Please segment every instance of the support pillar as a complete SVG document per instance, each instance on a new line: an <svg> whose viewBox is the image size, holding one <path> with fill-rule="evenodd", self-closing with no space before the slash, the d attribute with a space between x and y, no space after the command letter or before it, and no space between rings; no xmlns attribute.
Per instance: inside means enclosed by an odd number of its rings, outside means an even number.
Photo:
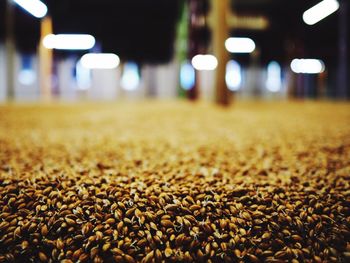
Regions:
<svg viewBox="0 0 350 263"><path fill-rule="evenodd" d="M199 9L200 3L198 0L188 0L189 10L189 26L188 31L189 41L188 46L189 44L188 51L188 59L190 62L192 58L199 53L200 40L198 36L198 28L196 28L196 21L198 17L199 13ZM198 98L198 73L196 70L195 75L195 81L193 87L186 91L186 95L188 99L193 100L197 100Z"/></svg>
<svg viewBox="0 0 350 263"><path fill-rule="evenodd" d="M5 44L6 48L6 63L7 63L6 67L7 75L6 73L7 84L6 82L7 88L7 99L10 101L14 99L15 93L15 82L14 78L15 64L15 54L16 50L15 49L14 26L14 4L12 0L7 0L6 9L6 22L5 20L6 26Z"/></svg>
<svg viewBox="0 0 350 263"><path fill-rule="evenodd" d="M338 77L337 94L336 94L338 98L346 99L349 95L348 84L348 52L347 48L348 42L348 33L347 35L348 27L347 15L348 9L348 0L340 0L339 19L339 44Z"/></svg>
<svg viewBox="0 0 350 263"><path fill-rule="evenodd" d="M48 49L43 46L43 38L47 35L53 33L52 26L52 21L50 16L45 16L41 21L41 36L39 46L39 78L40 92L40 96L43 101L50 101L52 98L52 82L53 60L53 53L52 49Z"/></svg>
<svg viewBox="0 0 350 263"><path fill-rule="evenodd" d="M212 26L213 46L214 54L218 60L218 65L216 69L215 86L216 103L223 105L228 105L230 102L230 93L227 87L225 79L226 69L227 62L229 61L229 55L226 49L224 44L226 40L229 36L229 29L227 21L227 15L230 8L230 1L226 0L212 0Z"/></svg>

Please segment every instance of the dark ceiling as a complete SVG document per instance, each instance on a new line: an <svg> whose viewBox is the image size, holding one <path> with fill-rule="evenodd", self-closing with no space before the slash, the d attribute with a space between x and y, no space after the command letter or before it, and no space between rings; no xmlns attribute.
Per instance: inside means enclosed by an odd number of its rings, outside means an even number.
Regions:
<svg viewBox="0 0 350 263"><path fill-rule="evenodd" d="M53 19L54 33L89 33L94 35L99 42L103 51L116 53L123 59L133 60L143 62L163 62L169 60L173 53L176 23L181 11L182 0L49 0L42 0L47 4ZM237 14L253 14L266 15L272 24L267 31L252 31L233 28L231 34L237 36L250 36L255 40L261 51L261 62L265 63L272 59L283 61L288 60L290 56L319 57L330 63L334 63L337 59L338 39L338 13L332 15L313 26L309 26L303 23L302 14L306 9L316 4L320 0L233 0L231 7ZM17 47L25 52L33 52L36 48L39 36L40 21L16 6L15 27ZM0 0L0 38L4 40L4 30L5 0ZM242 55L237 57L242 60L248 60L247 56Z"/></svg>
<svg viewBox="0 0 350 263"><path fill-rule="evenodd" d="M234 0L231 7L240 14L264 14L269 18L271 26L267 31L256 32L244 30L233 30L232 34L252 37L261 49L261 60L265 63L272 59L283 61L285 60L290 61L290 56L309 57L314 57L322 59L329 65L336 63L338 54L338 24L339 12L331 15L313 26L306 25L302 19L303 12L309 8L320 2L320 0ZM350 26L348 30L350 36Z"/></svg>
<svg viewBox="0 0 350 263"><path fill-rule="evenodd" d="M89 33L95 36L100 42L103 52L115 52L123 59L142 61L165 61L171 58L173 51L172 47L174 42L175 32L175 26L179 15L180 5L180 1L174 0L169 1L159 0L145 1L147 0L121 0L117 1L105 0L64 0L56 1L52 0L48 1L54 23L54 33Z"/></svg>

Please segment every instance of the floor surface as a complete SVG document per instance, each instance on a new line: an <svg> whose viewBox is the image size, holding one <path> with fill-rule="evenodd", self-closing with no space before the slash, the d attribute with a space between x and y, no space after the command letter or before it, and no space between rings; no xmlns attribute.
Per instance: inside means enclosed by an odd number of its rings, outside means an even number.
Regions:
<svg viewBox="0 0 350 263"><path fill-rule="evenodd" d="M350 104L329 102L239 102L227 109L204 104L150 101L146 102L97 104L11 105L0 105L0 261L85 262L189 262L194 261L223 262L323 262L350 262Z"/></svg>

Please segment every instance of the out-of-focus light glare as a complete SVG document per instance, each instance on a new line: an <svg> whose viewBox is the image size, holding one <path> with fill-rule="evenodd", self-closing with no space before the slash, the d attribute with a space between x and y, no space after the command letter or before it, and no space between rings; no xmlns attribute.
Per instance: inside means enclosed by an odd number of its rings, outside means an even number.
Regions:
<svg viewBox="0 0 350 263"><path fill-rule="evenodd" d="M93 36L86 34L61 34L53 35L55 34L50 34L46 36L45 36L43 40L43 46L49 49L70 50L88 50L95 46L95 39Z"/></svg>
<svg viewBox="0 0 350 263"><path fill-rule="evenodd" d="M339 2L336 0L324 0L307 10L303 13L303 19L305 23L309 25L313 25L325 18L339 9Z"/></svg>
<svg viewBox="0 0 350 263"><path fill-rule="evenodd" d="M231 60L227 63L226 68L226 73L225 78L228 89L232 91L236 91L240 89L242 81L242 76L241 67L238 62L234 60Z"/></svg>
<svg viewBox="0 0 350 263"><path fill-rule="evenodd" d="M28 12L34 16L38 18L40 18L44 17L47 13L48 10L46 5L42 2L38 0L12 0Z"/></svg>
<svg viewBox="0 0 350 263"><path fill-rule="evenodd" d="M80 60L83 67L91 69L113 69L119 66L120 61L119 57L115 54L109 53L90 53L83 56L82 56L81 60Z"/></svg>
<svg viewBox="0 0 350 263"><path fill-rule="evenodd" d="M36 79L36 75L34 70L30 69L23 69L19 72L18 79L19 83L26 86L30 85L34 83Z"/></svg>
<svg viewBox="0 0 350 263"><path fill-rule="evenodd" d="M78 61L76 65L76 80L78 88L78 89L82 90L86 90L90 88L91 84L91 70L88 68L83 67L81 61Z"/></svg>
<svg viewBox="0 0 350 263"><path fill-rule="evenodd" d="M216 57L212 55L206 54L204 55L200 54L193 57L191 62L193 67L197 70L213 70L217 68L218 62Z"/></svg>
<svg viewBox="0 0 350 263"><path fill-rule="evenodd" d="M243 28L249 30L264 30L268 28L270 23L268 18L266 16L258 15L241 15L233 14L229 16L228 15L227 21L228 19L228 25L233 28Z"/></svg>
<svg viewBox="0 0 350 263"><path fill-rule="evenodd" d="M195 71L193 67L189 61L185 61L181 66L180 73L180 81L181 87L185 90L189 90L194 86L195 82Z"/></svg>
<svg viewBox="0 0 350 263"><path fill-rule="evenodd" d="M275 61L271 61L268 65L267 68L267 74L266 87L269 91L273 92L277 92L280 91L282 85L281 74L281 68L279 64Z"/></svg>
<svg viewBox="0 0 350 263"><path fill-rule="evenodd" d="M225 46L227 50L231 53L250 53L254 51L256 46L254 41L253 40L249 38L239 37L231 37L233 38L228 38L225 42Z"/></svg>
<svg viewBox="0 0 350 263"><path fill-rule="evenodd" d="M293 60L290 65L293 72L297 73L312 74L316 74L324 72L325 66L323 62L323 61L316 59L293 59Z"/></svg>
<svg viewBox="0 0 350 263"><path fill-rule="evenodd" d="M132 91L137 89L140 83L140 79L139 72L137 64L132 62L127 62L129 63L125 63L122 77L121 82L121 87L125 90Z"/></svg>

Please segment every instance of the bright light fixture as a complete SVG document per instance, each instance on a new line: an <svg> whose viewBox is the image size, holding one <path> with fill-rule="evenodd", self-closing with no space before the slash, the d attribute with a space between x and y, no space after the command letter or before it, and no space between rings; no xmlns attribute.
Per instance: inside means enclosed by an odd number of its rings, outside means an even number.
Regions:
<svg viewBox="0 0 350 263"><path fill-rule="evenodd" d="M81 59L81 63L83 67L91 69L113 69L119 66L120 61L119 57L115 54L109 53L88 53L90 54L85 54Z"/></svg>
<svg viewBox="0 0 350 263"><path fill-rule="evenodd" d="M333 13L339 9L339 2L336 0L324 0L307 10L303 13L303 19L305 23L309 25L313 25Z"/></svg>
<svg viewBox="0 0 350 263"><path fill-rule="evenodd" d="M227 50L231 53L250 53L254 51L256 46L254 41L252 39L243 37L230 37L232 38L228 38L225 42L225 46Z"/></svg>
<svg viewBox="0 0 350 263"><path fill-rule="evenodd" d="M316 74L324 72L325 66L323 62L323 61L316 59L293 59L293 60L290 65L293 72L297 73L312 74Z"/></svg>
<svg viewBox="0 0 350 263"><path fill-rule="evenodd" d="M241 67L238 62L234 60L231 60L227 63L226 68L226 74L225 76L226 84L229 90L234 91L236 91L240 89L241 88L242 78Z"/></svg>
<svg viewBox="0 0 350 263"><path fill-rule="evenodd" d="M26 86L32 85L35 82L36 78L36 74L34 70L30 69L23 69L19 72L18 79L19 83Z"/></svg>
<svg viewBox="0 0 350 263"><path fill-rule="evenodd" d="M82 66L81 61L82 60L79 60L76 65L76 80L77 86L79 90L86 90L90 88L91 84L91 70Z"/></svg>
<svg viewBox="0 0 350 263"><path fill-rule="evenodd" d="M268 64L267 69L267 74L266 87L269 91L274 92L276 92L280 91L282 85L281 74L281 67L278 62L274 61L272 61Z"/></svg>
<svg viewBox="0 0 350 263"><path fill-rule="evenodd" d="M127 62L129 63L125 63L121 80L121 86L124 90L131 91L136 90L138 87L140 83L139 69L138 68L137 64L132 62Z"/></svg>
<svg viewBox="0 0 350 263"><path fill-rule="evenodd" d="M47 13L48 10L46 5L42 2L39 0L12 0L20 6L25 10L34 16L38 18L40 18L44 17Z"/></svg>
<svg viewBox="0 0 350 263"><path fill-rule="evenodd" d="M86 34L61 34L53 35L55 34L50 34L46 36L45 36L43 40L43 44L46 48L50 49L69 50L88 50L92 48L95 44L95 39L93 36Z"/></svg>
<svg viewBox="0 0 350 263"><path fill-rule="evenodd" d="M193 57L191 62L193 66L196 70L215 70L218 64L217 58L215 56L208 54L200 54Z"/></svg>
<svg viewBox="0 0 350 263"><path fill-rule="evenodd" d="M194 87L195 81L195 71L193 67L189 61L185 61L181 66L180 73L180 81L181 87L185 90L189 90Z"/></svg>

